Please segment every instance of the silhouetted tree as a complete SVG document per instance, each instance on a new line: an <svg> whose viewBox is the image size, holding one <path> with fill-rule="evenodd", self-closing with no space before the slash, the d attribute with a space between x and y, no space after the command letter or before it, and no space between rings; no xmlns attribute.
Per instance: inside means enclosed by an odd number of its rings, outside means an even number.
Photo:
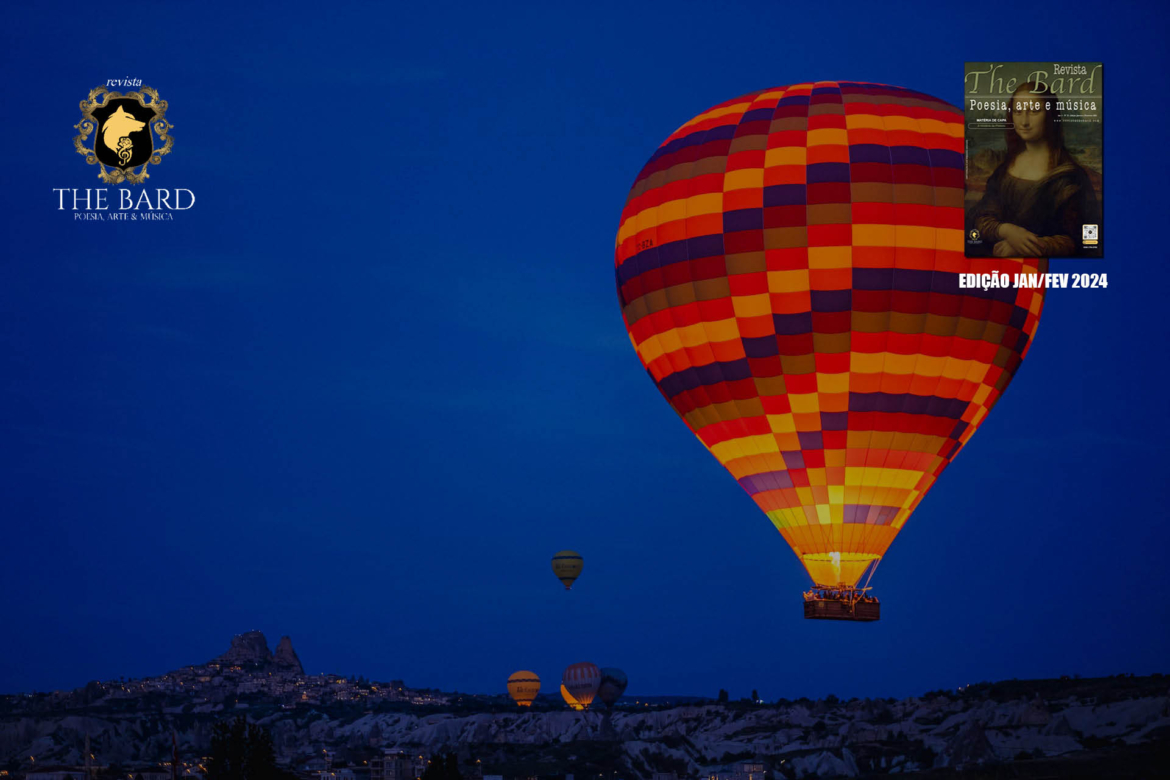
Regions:
<svg viewBox="0 0 1170 780"><path fill-rule="evenodd" d="M230 722L222 721L213 726L210 755L207 767L207 780L278 780L283 774L276 765L274 748L270 732L256 724L249 724L244 716L239 716Z"/></svg>
<svg viewBox="0 0 1170 780"><path fill-rule="evenodd" d="M752 701L755 702L760 700L757 689L753 689L751 695Z"/></svg>
<svg viewBox="0 0 1170 780"><path fill-rule="evenodd" d="M724 689L720 689L718 695L718 702L725 703L729 701L729 696L728 692Z"/></svg>
<svg viewBox="0 0 1170 780"><path fill-rule="evenodd" d="M255 724L250 724L247 729L247 749L244 762L244 780L273 780L277 772L274 749L271 737L267 730Z"/></svg>
<svg viewBox="0 0 1170 780"><path fill-rule="evenodd" d="M458 757L456 753L447 753L433 756L430 760L427 767L422 776L422 780L464 780L458 766Z"/></svg>
<svg viewBox="0 0 1170 780"><path fill-rule="evenodd" d="M126 774L124 767L116 762L112 762L97 772L97 777L101 780L123 780Z"/></svg>

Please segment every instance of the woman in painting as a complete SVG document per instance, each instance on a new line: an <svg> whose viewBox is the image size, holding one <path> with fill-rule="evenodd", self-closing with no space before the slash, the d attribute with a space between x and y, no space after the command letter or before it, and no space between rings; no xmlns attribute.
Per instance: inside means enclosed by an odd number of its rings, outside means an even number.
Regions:
<svg viewBox="0 0 1170 780"><path fill-rule="evenodd" d="M1065 148L1063 131L1054 98L1046 86L1024 81L1014 93L1008 107L1006 136L1007 156L988 179L983 197L972 210L968 224L977 229L994 256L1066 257L1099 255L1098 247L1082 245L1082 224L1100 224L1098 202L1088 175Z"/></svg>

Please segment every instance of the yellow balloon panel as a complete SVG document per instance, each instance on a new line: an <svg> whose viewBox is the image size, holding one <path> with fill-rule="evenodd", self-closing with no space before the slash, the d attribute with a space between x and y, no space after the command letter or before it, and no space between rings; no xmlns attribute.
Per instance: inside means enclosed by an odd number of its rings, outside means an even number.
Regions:
<svg viewBox="0 0 1170 780"><path fill-rule="evenodd" d="M522 670L514 673L510 676L507 685L508 692L512 699L520 706L530 706L540 692L540 677L534 673L526 670Z"/></svg>

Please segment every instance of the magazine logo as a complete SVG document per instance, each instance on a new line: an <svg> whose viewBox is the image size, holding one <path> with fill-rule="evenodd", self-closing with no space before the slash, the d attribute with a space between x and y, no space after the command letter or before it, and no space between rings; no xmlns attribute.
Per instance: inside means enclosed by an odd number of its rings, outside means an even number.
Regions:
<svg viewBox="0 0 1170 780"><path fill-rule="evenodd" d="M172 125L166 117L168 104L151 86L127 93L107 90L107 86L141 87L141 79L111 79L106 86L96 86L80 104L82 118L74 127L78 132L74 139L75 152L85 156L86 164L98 166L98 179L109 185L140 185L151 176L147 169L160 165L163 157L173 151ZM53 187L57 211L71 211L75 221L173 221L175 213L191 209L195 202L195 194L187 188L153 189L120 186L91 188Z"/></svg>
<svg viewBox="0 0 1170 780"><path fill-rule="evenodd" d="M160 99L157 91L149 87L129 93L109 92L104 85L91 90L87 99L80 102L82 118L74 127L80 133L73 139L77 153L84 155L88 164L100 166L99 178L107 184L140 184L149 178L148 166L160 164L163 156L171 152L173 139L170 135L172 126L165 116L168 102Z"/></svg>

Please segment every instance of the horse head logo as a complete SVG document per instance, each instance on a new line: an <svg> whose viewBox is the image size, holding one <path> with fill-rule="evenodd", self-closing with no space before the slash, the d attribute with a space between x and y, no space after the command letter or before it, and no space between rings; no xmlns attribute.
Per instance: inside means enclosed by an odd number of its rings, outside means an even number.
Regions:
<svg viewBox="0 0 1170 780"><path fill-rule="evenodd" d="M123 164L127 164L132 156L132 144L129 135L142 129L146 124L127 113L120 105L115 112L106 120L102 132L103 142L108 148L116 153Z"/></svg>

